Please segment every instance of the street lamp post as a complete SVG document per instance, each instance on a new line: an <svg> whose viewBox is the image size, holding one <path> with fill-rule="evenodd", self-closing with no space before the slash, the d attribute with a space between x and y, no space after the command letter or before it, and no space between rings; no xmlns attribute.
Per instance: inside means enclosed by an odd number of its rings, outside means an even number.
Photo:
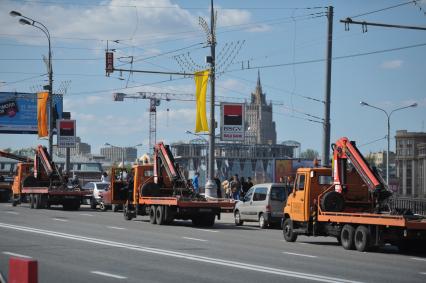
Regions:
<svg viewBox="0 0 426 283"><path fill-rule="evenodd" d="M361 100L360 105L363 106L367 106L381 111L384 112L387 117L387 145L386 164L386 181L389 186L389 161L390 141L390 118L393 113L399 110L400 110L412 107L417 107L417 103L414 103L410 105L403 107L401 107L394 109L388 113L387 111L383 109L369 104Z"/></svg>
<svg viewBox="0 0 426 283"><path fill-rule="evenodd" d="M13 17L22 17L19 19L19 23L25 25L29 25L34 27L42 31L46 36L48 40L48 61L47 65L48 71L48 79L49 83L48 88L48 101L49 111L48 115L49 119L48 142L49 144L48 148L50 157L52 156L53 148L53 126L54 128L53 121L53 73L52 64L51 39L49 31L45 25L35 20L25 16L20 13L16 11L12 11L8 14Z"/></svg>

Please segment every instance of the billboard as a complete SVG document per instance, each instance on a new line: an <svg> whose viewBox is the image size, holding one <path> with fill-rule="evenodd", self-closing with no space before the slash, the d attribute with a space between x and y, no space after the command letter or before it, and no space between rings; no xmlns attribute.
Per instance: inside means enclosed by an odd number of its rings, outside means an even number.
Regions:
<svg viewBox="0 0 426 283"><path fill-rule="evenodd" d="M0 92L0 133L25 134L37 134L38 130L37 121L37 94L35 93ZM54 95L54 115L56 119L60 119L62 117L63 105L63 99L62 95Z"/></svg>
<svg viewBox="0 0 426 283"><path fill-rule="evenodd" d="M221 102L221 141L243 141L245 132L245 104L241 103L227 103Z"/></svg>
<svg viewBox="0 0 426 283"><path fill-rule="evenodd" d="M58 148L75 148L76 144L76 121L74 120L64 120L62 119L57 121L57 144Z"/></svg>

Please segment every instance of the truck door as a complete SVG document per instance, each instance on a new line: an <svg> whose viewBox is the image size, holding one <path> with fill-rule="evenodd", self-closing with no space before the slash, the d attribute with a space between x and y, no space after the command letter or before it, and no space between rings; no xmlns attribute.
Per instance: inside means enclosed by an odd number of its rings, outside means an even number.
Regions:
<svg viewBox="0 0 426 283"><path fill-rule="evenodd" d="M298 221L306 221L306 214L305 210L306 202L304 202L309 200L305 197L305 187L306 175L304 174L298 174L295 183L295 189L294 191L289 197L293 198L291 202L291 207L292 219Z"/></svg>

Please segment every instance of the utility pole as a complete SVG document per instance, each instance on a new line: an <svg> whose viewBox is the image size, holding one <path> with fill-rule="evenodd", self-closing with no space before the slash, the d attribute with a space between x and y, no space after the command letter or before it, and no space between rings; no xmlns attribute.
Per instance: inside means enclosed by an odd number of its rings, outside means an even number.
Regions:
<svg viewBox="0 0 426 283"><path fill-rule="evenodd" d="M333 6L329 6L327 13L328 26L327 37L327 48L326 55L327 59L326 64L326 73L325 96L325 110L323 128L324 132L323 133L323 141L322 164L324 166L329 166L330 148L330 107L331 85L331 78L332 56L332 44L333 22Z"/></svg>
<svg viewBox="0 0 426 283"><path fill-rule="evenodd" d="M211 8L210 31L210 38L211 42L210 46L211 51L210 70L211 95L210 104L210 121L209 144L208 173L207 180L205 188L205 194L208 196L216 196L216 185L214 181L214 171L215 157L214 153L215 145L215 129L216 125L215 120L215 47L216 43L215 28L215 18L213 0L211 0Z"/></svg>

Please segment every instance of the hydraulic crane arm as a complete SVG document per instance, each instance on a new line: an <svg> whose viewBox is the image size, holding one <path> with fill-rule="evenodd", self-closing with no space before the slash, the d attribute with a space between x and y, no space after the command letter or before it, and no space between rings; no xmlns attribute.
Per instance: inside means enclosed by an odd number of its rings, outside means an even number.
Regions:
<svg viewBox="0 0 426 283"><path fill-rule="evenodd" d="M154 152L154 174L157 178L161 175L161 171L163 167L167 174L173 184L182 183L186 184L186 180L182 174L177 166L173 156L168 146L164 145L161 141L155 145Z"/></svg>
<svg viewBox="0 0 426 283"><path fill-rule="evenodd" d="M0 150L0 156L3 157L11 159L16 160L23 162L32 162L34 161L30 158L25 156L16 155L2 150Z"/></svg>
<svg viewBox="0 0 426 283"><path fill-rule="evenodd" d="M34 161L34 177L36 177L37 179L38 172L41 168L40 169L41 165L43 169L47 176L50 178L54 175L58 175L57 176L62 182L63 180L62 174L59 171L56 166L53 162L46 148L40 145L37 148L37 149Z"/></svg>
<svg viewBox="0 0 426 283"><path fill-rule="evenodd" d="M355 142L351 141L348 138L344 137L339 139L336 143L332 145L333 155L333 170L334 184L336 188L336 191L341 192L346 186L346 163L349 158L355 169L367 186L370 191L380 196L381 193L385 191L389 194L386 184L382 180L382 179L376 171L372 170L356 146Z"/></svg>

